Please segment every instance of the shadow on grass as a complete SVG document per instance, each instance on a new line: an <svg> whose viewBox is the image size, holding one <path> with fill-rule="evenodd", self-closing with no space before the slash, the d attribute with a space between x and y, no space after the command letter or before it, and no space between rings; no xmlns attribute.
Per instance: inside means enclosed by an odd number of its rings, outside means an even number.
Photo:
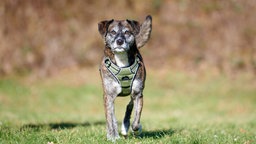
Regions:
<svg viewBox="0 0 256 144"><path fill-rule="evenodd" d="M139 138L150 138L157 139L168 136L171 136L176 132L178 131L173 129L168 129L166 130L161 130L147 131L143 131L141 135L140 134Z"/></svg>
<svg viewBox="0 0 256 144"><path fill-rule="evenodd" d="M46 128L47 129L54 130L71 129L77 127L85 127L94 126L105 125L105 121L99 121L97 122L91 122L77 123L67 122L57 123L39 124L28 124L21 127L20 130L31 129L34 131L39 131ZM168 136L171 136L179 130L170 129L167 129L163 130L159 130L147 131L143 131L141 135L136 138L146 139L149 138L157 139Z"/></svg>
<svg viewBox="0 0 256 144"><path fill-rule="evenodd" d="M49 128L53 130L69 129L81 126L82 127L96 126L99 125L105 125L105 121L100 121L96 122L92 122L78 123L67 122L57 123L41 124L28 124L21 127L21 131L23 129L27 129L31 128L29 129L39 130L43 128Z"/></svg>

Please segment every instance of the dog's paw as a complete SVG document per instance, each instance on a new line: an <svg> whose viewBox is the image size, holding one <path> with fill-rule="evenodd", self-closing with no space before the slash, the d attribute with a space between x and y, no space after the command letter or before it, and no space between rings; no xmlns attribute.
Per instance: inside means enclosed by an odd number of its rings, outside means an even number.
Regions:
<svg viewBox="0 0 256 144"><path fill-rule="evenodd" d="M137 130L133 130L132 128L132 132L134 136L138 136L141 135L142 131L142 125L140 123L139 126Z"/></svg>
<svg viewBox="0 0 256 144"><path fill-rule="evenodd" d="M130 124L128 123L124 123L123 121L121 129L121 134L125 137L127 137L128 133L129 127Z"/></svg>
<svg viewBox="0 0 256 144"><path fill-rule="evenodd" d="M110 141L114 142L119 139L120 139L120 136L119 135L115 136L113 136L107 135L107 140Z"/></svg>
<svg viewBox="0 0 256 144"><path fill-rule="evenodd" d="M123 125L121 129L121 133L123 136L127 136L127 134L128 134L126 129Z"/></svg>

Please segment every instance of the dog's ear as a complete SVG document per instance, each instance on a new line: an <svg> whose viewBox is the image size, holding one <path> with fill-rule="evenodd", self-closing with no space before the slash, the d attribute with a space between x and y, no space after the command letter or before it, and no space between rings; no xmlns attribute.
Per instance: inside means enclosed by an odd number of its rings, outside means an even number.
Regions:
<svg viewBox="0 0 256 144"><path fill-rule="evenodd" d="M152 28L152 17L149 15L148 15L143 23L140 25L139 32L136 36L137 49L138 48L139 48L145 45L146 43L149 39L151 34Z"/></svg>
<svg viewBox="0 0 256 144"><path fill-rule="evenodd" d="M102 37L105 37L106 34L109 26L114 20L112 19L113 20L108 20L102 21L98 23L98 30Z"/></svg>
<svg viewBox="0 0 256 144"><path fill-rule="evenodd" d="M140 29L140 25L139 22L132 20L127 20L129 19L125 20L132 26L134 35L140 34L139 33Z"/></svg>

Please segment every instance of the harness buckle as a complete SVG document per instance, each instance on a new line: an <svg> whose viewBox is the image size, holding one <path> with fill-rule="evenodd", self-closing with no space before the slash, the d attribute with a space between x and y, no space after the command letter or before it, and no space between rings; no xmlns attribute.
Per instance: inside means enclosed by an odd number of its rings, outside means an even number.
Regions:
<svg viewBox="0 0 256 144"><path fill-rule="evenodd" d="M108 66L108 69L111 65L111 63L109 59L106 59L105 62L107 68Z"/></svg>

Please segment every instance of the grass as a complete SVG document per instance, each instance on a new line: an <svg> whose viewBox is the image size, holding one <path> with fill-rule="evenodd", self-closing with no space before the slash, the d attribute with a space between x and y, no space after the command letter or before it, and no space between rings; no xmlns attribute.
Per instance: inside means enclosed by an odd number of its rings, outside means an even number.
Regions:
<svg viewBox="0 0 256 144"><path fill-rule="evenodd" d="M256 83L253 76L245 75L240 75L231 78L227 76L208 74L202 75L188 74L181 72L169 72L165 70L155 71L149 68L144 97L144 107L142 116L143 134L139 137L133 137L131 133L127 139L121 139L116 142L118 143L191 143L195 144L208 143L226 143L228 144L239 143L247 144L256 143ZM0 144L11 143L9 144L18 143L24 144L31 143L53 144L58 143L112 143L106 141L105 124L101 86L99 77L96 68L86 70L71 72L64 72L57 76L41 79L31 77L19 78L15 77L1 78L0 83ZM116 98L116 114L120 124L129 98ZM87 74L91 74L89 78Z"/></svg>

